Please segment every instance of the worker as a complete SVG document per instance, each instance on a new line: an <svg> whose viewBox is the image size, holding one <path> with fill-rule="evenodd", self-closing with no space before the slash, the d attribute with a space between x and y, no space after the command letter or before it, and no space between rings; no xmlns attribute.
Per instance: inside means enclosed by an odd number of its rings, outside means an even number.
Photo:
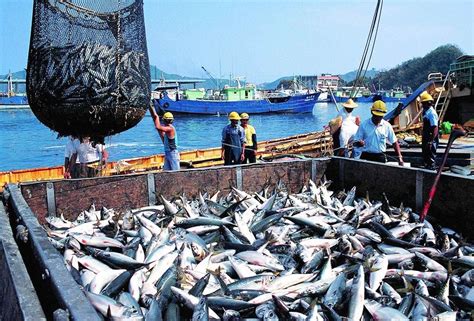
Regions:
<svg viewBox="0 0 474 321"><path fill-rule="evenodd" d="M171 112L167 112L163 114L163 126L160 122L159 117L153 105L150 103L150 112L156 128L164 145L165 157L164 163L163 170L180 170L180 156L178 150L178 139L175 127L172 124L174 120L174 116Z"/></svg>
<svg viewBox="0 0 474 321"><path fill-rule="evenodd" d="M354 145L357 147L362 147L361 159L384 163L387 161L385 153L386 151L386 144L387 142L393 145L395 151L398 157L398 163L403 167L403 160L398 142L392 127L391 124L384 120L383 117L387 111L386 104L380 100L373 103L371 110L372 117L366 120L360 124L359 128L354 137Z"/></svg>
<svg viewBox="0 0 474 321"><path fill-rule="evenodd" d="M223 128L222 133L222 142L221 157L224 161L224 165L229 165L240 164L244 160L245 156L245 130L239 125L240 115L234 111L229 114L228 118L230 123Z"/></svg>
<svg viewBox="0 0 474 321"><path fill-rule="evenodd" d="M341 156L340 152L341 148L340 139L340 132L342 124L342 117L339 115L334 118L330 120L328 126L330 134L332 138L333 143L333 147L336 156Z"/></svg>
<svg viewBox="0 0 474 321"><path fill-rule="evenodd" d="M256 163L257 147L257 140L255 128L249 124L249 116L247 113L243 113L240 115L241 121L241 125L244 129L245 133L245 148L243 164L250 163Z"/></svg>
<svg viewBox="0 0 474 321"><path fill-rule="evenodd" d="M426 169L435 170L436 168L435 162L436 154L436 150L439 143L439 125L438 127L439 118L433 106L434 101L432 96L425 90L420 96L422 106L423 110L423 121L422 144L422 153L424 166Z"/></svg>
<svg viewBox="0 0 474 321"><path fill-rule="evenodd" d="M87 136L79 139L80 144L74 144L73 156L71 158L69 164L70 171L71 173L72 164L75 164L77 157L80 163L79 174L79 178L87 178L94 177L98 176L100 167L105 165L107 161L109 156L104 144L98 143L91 140L91 137Z"/></svg>
<svg viewBox="0 0 474 321"><path fill-rule="evenodd" d="M360 119L358 116L356 117L352 115L353 110L359 106L351 99L347 100L349 101L341 104L344 108L340 111L338 116L340 116L342 120L339 136L340 149L339 149L338 153L340 156L349 157L350 155L350 149L348 145L349 140L354 136L358 129L360 123Z"/></svg>
<svg viewBox="0 0 474 321"><path fill-rule="evenodd" d="M75 163L70 164L70 161L73 155L76 148L80 143L79 139L78 138L72 135L68 137L66 144L65 150L64 173L64 178L68 179L69 178L78 178L79 174L80 162L78 157L76 157L76 159Z"/></svg>

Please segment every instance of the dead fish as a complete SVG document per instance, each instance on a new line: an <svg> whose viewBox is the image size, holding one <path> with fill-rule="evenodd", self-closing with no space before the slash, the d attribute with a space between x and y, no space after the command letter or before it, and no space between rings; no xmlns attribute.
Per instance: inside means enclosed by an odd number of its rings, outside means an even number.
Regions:
<svg viewBox="0 0 474 321"><path fill-rule="evenodd" d="M472 260L474 247L457 237L453 230L441 235L429 222L418 223L416 214L407 208L390 205L387 197L381 201L356 198L355 187L348 192L332 193L327 181L318 186L312 182L296 194L291 194L281 184L274 190L256 194L234 189L226 195L221 192L212 194L201 193L194 199L182 194L172 201L160 196L161 205L127 210L120 216L111 209L79 211L76 221L51 220L45 228L53 245L63 253L66 266L84 288L97 311L118 319L134 318L192 320L238 320L242 318L313 320L362 318L365 308L373 319L452 318L452 306L457 308L461 317L471 317L470 307L474 294L470 289L474 283ZM127 78L127 85L134 80Z"/></svg>

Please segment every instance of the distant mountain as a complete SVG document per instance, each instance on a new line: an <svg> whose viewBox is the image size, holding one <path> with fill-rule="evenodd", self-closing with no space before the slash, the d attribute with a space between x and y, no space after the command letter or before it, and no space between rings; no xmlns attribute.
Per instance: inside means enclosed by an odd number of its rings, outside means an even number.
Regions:
<svg viewBox="0 0 474 321"><path fill-rule="evenodd" d="M430 52L422 58L414 58L404 62L397 66L387 71L381 72L374 77L373 83L380 84L381 87L386 89L400 87L408 86L414 89L423 83L427 81L427 77L429 73L440 72L444 74L448 72L450 64L453 62L464 53L456 46L448 43L447 45L441 46Z"/></svg>
<svg viewBox="0 0 474 321"><path fill-rule="evenodd" d="M432 72L439 72L446 73L449 68L449 64L462 54L462 51L454 45L446 45L438 48L429 53L423 58L414 58L403 63L387 71L378 71L373 68L367 71L365 75L367 86L374 83L379 84L383 88L390 88L410 86L411 88L415 88L425 81L428 74ZM203 87L207 89L216 89L216 85L213 80L207 78L191 77L167 73L153 65L150 65L151 79L159 79L161 78L178 80L183 79L200 79L205 81L196 85L199 87ZM269 90L274 89L283 81L293 79L293 76L285 76L270 82L266 82L258 85L258 88ZM357 71L352 71L339 76L347 83L355 79ZM12 73L14 79L26 79L26 70L16 72ZM225 85L229 85L229 79L216 79L221 88ZM8 75L0 75L0 79L5 79Z"/></svg>
<svg viewBox="0 0 474 321"><path fill-rule="evenodd" d="M192 79L201 80L205 81L196 85L202 87L206 89L216 89L216 84L210 79L195 77L184 76L176 74L170 74L163 71L154 65L150 65L150 72L151 78L155 80L164 77L164 79L171 80ZM221 87L229 84L229 79L216 79L220 86Z"/></svg>
<svg viewBox="0 0 474 321"><path fill-rule="evenodd" d="M355 79L357 72L356 70L338 76L342 79L346 82L349 82ZM368 69L365 75L366 78L373 78L380 72L373 68L369 70Z"/></svg>
<svg viewBox="0 0 474 321"><path fill-rule="evenodd" d="M259 88L267 90L272 90L277 88L281 81L286 80L292 80L293 78L293 76L286 76L284 77L278 78L278 79L271 82L269 82L263 83L258 85L258 89Z"/></svg>
<svg viewBox="0 0 474 321"><path fill-rule="evenodd" d="M294 76L285 76L271 82L266 82L258 85L258 87L264 89L269 90L274 89L283 81L292 80ZM357 72L358 71L352 71L344 74L339 75L339 77L347 83L355 79ZM368 78L372 78L377 75L379 71L373 68L369 70L366 73L365 77ZM329 74L331 73L326 73Z"/></svg>
<svg viewBox="0 0 474 321"><path fill-rule="evenodd" d="M26 77L26 70L21 70L23 71L12 72L12 78L15 79L25 79ZM6 75L0 75L0 79L7 79L8 75L9 74L4 74Z"/></svg>

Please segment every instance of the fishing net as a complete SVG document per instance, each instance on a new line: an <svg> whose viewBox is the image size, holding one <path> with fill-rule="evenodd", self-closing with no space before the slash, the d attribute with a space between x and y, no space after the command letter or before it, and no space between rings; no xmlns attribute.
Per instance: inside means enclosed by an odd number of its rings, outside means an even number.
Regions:
<svg viewBox="0 0 474 321"><path fill-rule="evenodd" d="M143 118L150 100L150 75L145 32L143 9L143 0L35 0L34 5L27 74L27 89L29 103L33 112L41 122L61 135L106 136L123 131L134 126Z"/></svg>

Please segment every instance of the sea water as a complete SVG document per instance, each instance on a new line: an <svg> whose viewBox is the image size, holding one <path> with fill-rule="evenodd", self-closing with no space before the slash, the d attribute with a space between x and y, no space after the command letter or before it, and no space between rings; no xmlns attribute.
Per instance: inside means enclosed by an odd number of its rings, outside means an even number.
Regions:
<svg viewBox="0 0 474 321"><path fill-rule="evenodd" d="M66 138L57 138L57 134L39 122L30 109L0 110L0 171L60 165L64 163L64 153ZM302 114L272 114L252 115L250 110L250 124L256 128L258 141L278 138L320 130L333 118L338 114L334 104L326 103L316 103L312 113ZM111 160L117 160L163 153L163 146L148 112L137 126L122 133L106 138L106 144ZM193 115L175 115L175 125L178 135L180 151L208 148L220 146L222 128L228 123L227 116ZM354 114L360 116L362 120L370 117L370 103L360 103ZM394 109L398 103L387 103L388 110Z"/></svg>

